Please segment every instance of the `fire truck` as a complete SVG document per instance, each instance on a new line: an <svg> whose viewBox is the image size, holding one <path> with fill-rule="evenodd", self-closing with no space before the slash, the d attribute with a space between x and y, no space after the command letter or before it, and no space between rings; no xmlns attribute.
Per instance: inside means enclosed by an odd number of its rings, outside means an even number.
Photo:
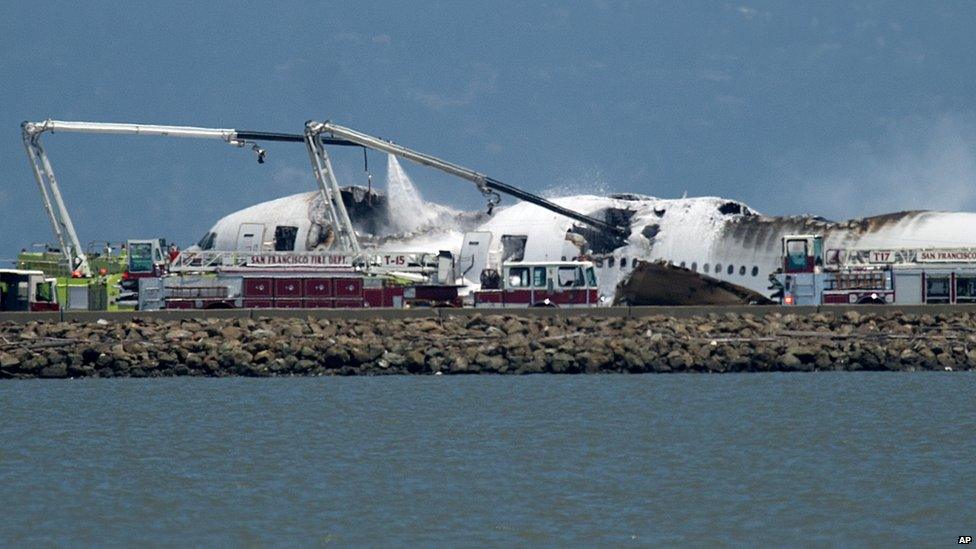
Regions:
<svg viewBox="0 0 976 549"><path fill-rule="evenodd" d="M478 244L479 248L462 247L461 258L456 258L451 252L398 254L367 252L352 254L305 252L183 252L167 267L165 276L139 278L139 309L322 308L501 307L586 307L599 305L596 273L592 263L585 261L519 262L490 261L487 252L490 235L486 233L468 233L464 242ZM480 285L471 283L464 273L480 271Z"/></svg>
<svg viewBox="0 0 976 549"><path fill-rule="evenodd" d="M501 276L498 276L497 271L487 270L483 273L481 289L473 293L473 306L486 308L511 307L587 307L599 305L596 272L592 263L585 261L560 261L556 262L514 262L503 265Z"/></svg>
<svg viewBox="0 0 976 549"><path fill-rule="evenodd" d="M445 254L381 254L362 252L352 254L311 252L181 252L168 267L166 276L140 278L139 309L314 308L352 308L430 306L462 306L459 287L453 283L451 263L444 264Z"/></svg>
<svg viewBox="0 0 976 549"><path fill-rule="evenodd" d="M898 304L953 304L976 303L976 249L962 248L824 249L822 235L789 235L782 238L782 266L773 278L783 291L782 301L783 305Z"/></svg>
<svg viewBox="0 0 976 549"><path fill-rule="evenodd" d="M0 311L59 311L60 307L57 300L56 279L52 277L47 277L42 271L36 270L8 269L0 269Z"/></svg>

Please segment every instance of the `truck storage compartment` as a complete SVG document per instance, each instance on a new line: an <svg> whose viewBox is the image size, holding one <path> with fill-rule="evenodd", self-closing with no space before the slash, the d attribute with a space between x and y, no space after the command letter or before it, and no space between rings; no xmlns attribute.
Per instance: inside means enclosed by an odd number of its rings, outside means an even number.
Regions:
<svg viewBox="0 0 976 549"><path fill-rule="evenodd" d="M330 278L309 278L304 280L304 295L309 298L316 297L331 297L333 294L333 280Z"/></svg>
<svg viewBox="0 0 976 549"><path fill-rule="evenodd" d="M270 298L273 294L273 286L271 278L245 278L243 284L243 294L245 298Z"/></svg>
<svg viewBox="0 0 976 549"><path fill-rule="evenodd" d="M274 280L274 293L276 298L300 298L303 292L302 283L302 279L292 278L279 278Z"/></svg>
<svg viewBox="0 0 976 549"><path fill-rule="evenodd" d="M363 286L363 282L361 278L336 278L334 281L334 294L336 298L355 298L362 299Z"/></svg>

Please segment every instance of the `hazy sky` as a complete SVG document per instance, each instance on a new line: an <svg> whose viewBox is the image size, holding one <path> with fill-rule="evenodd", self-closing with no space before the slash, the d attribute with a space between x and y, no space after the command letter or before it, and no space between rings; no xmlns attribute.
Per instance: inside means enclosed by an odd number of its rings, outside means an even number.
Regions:
<svg viewBox="0 0 976 549"><path fill-rule="evenodd" d="M46 119L156 123L299 132L307 119L329 119L468 166L512 184L544 193L635 192L664 197L716 195L739 199L767 214L814 213L835 219L917 207L976 211L976 2L597 2L581 2L188 2L182 3L4 2L0 11L0 258L12 257L20 247L53 239L20 140L20 122ZM257 165L252 154L217 142L157 138L55 134L44 138L82 241L162 236L190 245L220 216L253 203L314 188L307 157L301 145L270 144L268 164ZM481 197L469 184L414 165L404 165L427 199L467 208L482 207ZM342 184L365 184L361 152L337 151L334 156ZM386 158L373 153L369 163L378 187L385 181Z"/></svg>

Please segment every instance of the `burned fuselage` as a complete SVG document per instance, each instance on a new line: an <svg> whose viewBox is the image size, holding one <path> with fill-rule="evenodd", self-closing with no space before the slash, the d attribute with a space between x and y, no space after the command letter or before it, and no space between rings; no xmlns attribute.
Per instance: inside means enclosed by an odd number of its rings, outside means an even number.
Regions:
<svg viewBox="0 0 976 549"><path fill-rule="evenodd" d="M425 223L409 232L398 231L390 220L400 212L385 195L356 188L343 189L343 197L363 247L381 250L437 252L443 250L458 252L465 231L491 232L496 257L530 261L563 260L581 256L592 258L597 266L601 294L612 300L617 285L628 276L637 261L664 262L711 279L736 285L765 296L770 295L768 277L781 265L781 237L790 234L823 234L826 248L856 248L976 246L976 213L911 211L837 222L813 216L766 216L739 202L717 197L663 199L633 194L604 196L579 195L553 199L558 205L631 229L627 238L606 234L524 201L495 211L490 217L484 212L462 212L429 201ZM297 251L330 249L334 243L319 193L311 192L267 202L231 214L218 221L201 242L216 250L262 250ZM280 242L276 234L297 234L293 242ZM279 232L279 227L294 227L294 231Z"/></svg>

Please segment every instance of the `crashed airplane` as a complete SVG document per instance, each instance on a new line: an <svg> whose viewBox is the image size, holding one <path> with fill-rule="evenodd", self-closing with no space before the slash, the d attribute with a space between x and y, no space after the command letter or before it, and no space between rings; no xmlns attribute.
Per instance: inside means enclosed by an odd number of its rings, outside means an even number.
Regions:
<svg viewBox="0 0 976 549"><path fill-rule="evenodd" d="M515 261L557 260L585 256L593 259L598 270L601 296L607 301L635 304L765 303L771 294L769 276L781 266L781 237L790 234L823 234L825 248L976 247L976 213L909 211L836 222L813 216L767 216L740 202L716 197L664 199L635 194L581 195L552 199L558 205L631 230L627 237L604 233L530 203L520 202L492 213L460 211L430 202L419 202L419 211L404 210L403 203L391 204L389 196L350 186L341 192L362 246L382 251L459 252L465 232L490 231L495 257ZM217 221L193 249L237 251L307 251L332 249L334 242L320 192L309 192L272 200L233 213ZM640 291L640 284L676 288L670 292ZM636 267L638 276L651 278L630 280ZM646 263L657 263L657 268L640 267Z"/></svg>
<svg viewBox="0 0 976 549"><path fill-rule="evenodd" d="M259 164L265 162L266 150L255 141L302 142L307 148L319 190L262 203L231 214L218 221L191 250L304 252L309 251L359 251L361 246L384 252L458 253L474 241L463 235L491 233L492 260L552 261L581 257L592 258L598 271L603 300L634 304L668 304L762 302L770 296L769 277L780 267L782 237L793 234L820 234L827 250L960 247L976 248L976 213L909 211L839 222L811 216L774 217L760 214L738 201L715 197L661 199L637 194L581 195L548 200L476 171L331 122L307 121L302 135L218 128L46 120L22 123L22 138L52 227L65 260L79 276L92 276L92 270L61 196L50 161L39 139L50 131L213 139L256 152ZM422 200L395 158L402 158L471 182L488 200L487 212L464 212ZM339 188L325 146L354 146L389 154L387 196L356 187ZM469 252L461 283L474 289L481 279ZM523 201L506 208L496 208L503 193Z"/></svg>

